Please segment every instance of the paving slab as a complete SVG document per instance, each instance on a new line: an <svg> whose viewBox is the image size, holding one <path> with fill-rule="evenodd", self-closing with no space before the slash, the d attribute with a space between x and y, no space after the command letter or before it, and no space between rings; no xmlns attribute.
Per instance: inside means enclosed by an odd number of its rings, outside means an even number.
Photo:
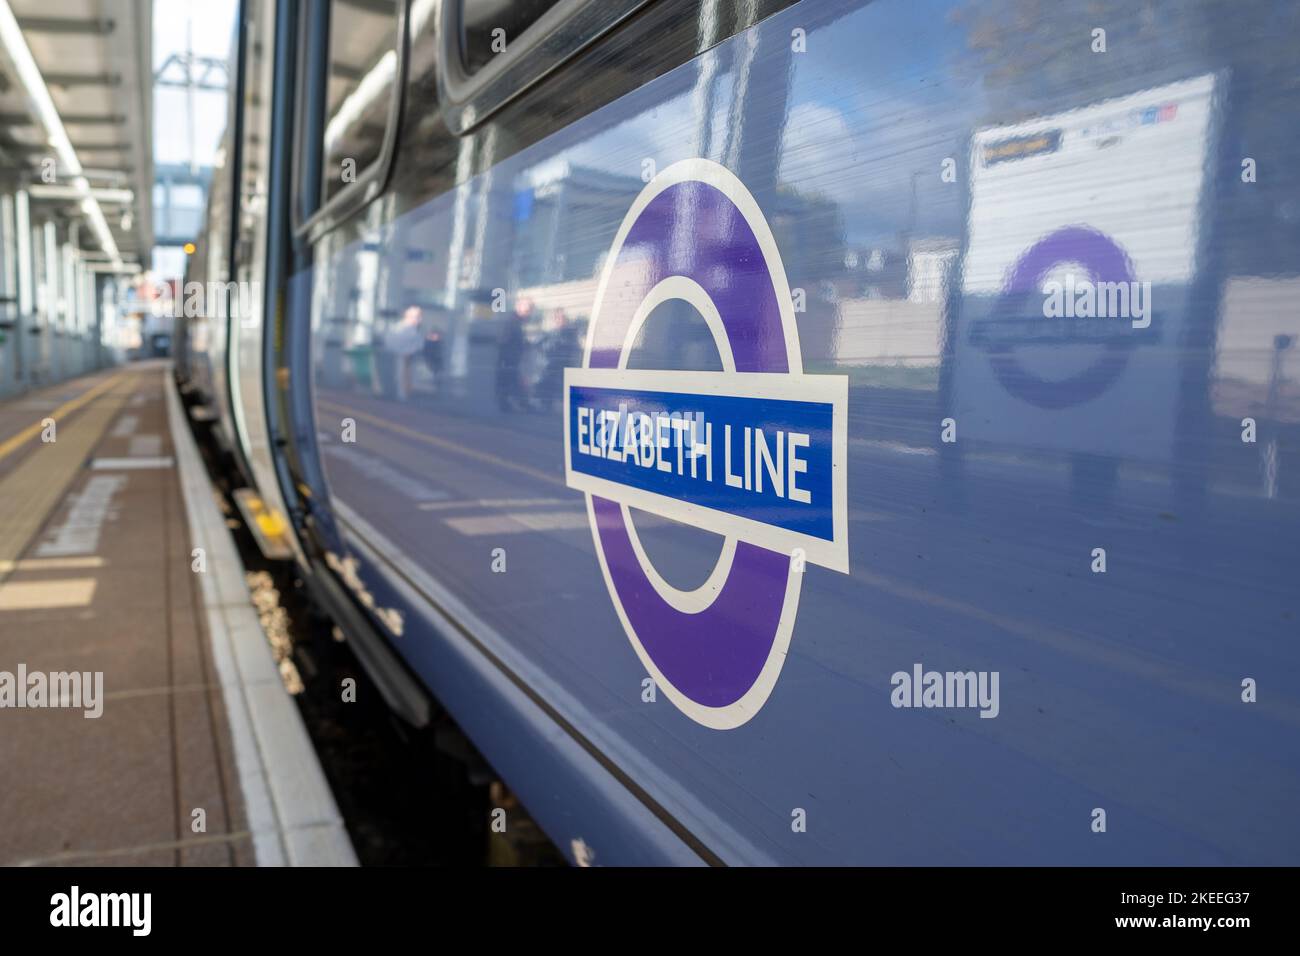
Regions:
<svg viewBox="0 0 1300 956"><path fill-rule="evenodd" d="M0 404L0 645L0 865L176 866L355 865L355 856L295 704L281 682L251 602L239 560L164 364L142 362ZM17 699L19 674L54 688L42 697ZM57 440L44 444L32 426L48 416L57 419ZM207 572L191 569L193 547L207 550Z"/></svg>

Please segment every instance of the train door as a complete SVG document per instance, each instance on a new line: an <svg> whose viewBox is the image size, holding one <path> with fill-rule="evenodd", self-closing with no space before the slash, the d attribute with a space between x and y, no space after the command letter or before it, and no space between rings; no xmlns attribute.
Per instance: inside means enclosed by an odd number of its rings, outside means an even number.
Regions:
<svg viewBox="0 0 1300 956"><path fill-rule="evenodd" d="M290 217L283 230L273 233L274 261L282 264L284 297L273 334L268 338L267 380L273 426L280 439L279 467L287 498L300 518L306 515L317 546L331 552L341 549L327 504L329 496L319 458L343 439L346 423L319 417L314 403L313 363L324 361L324 381L342 375L375 388L388 372L376 350L392 317L378 297L383 255L378 227L385 217L378 197L391 161L399 102L406 4L397 2L359 5L338 1L300 6L297 12L295 58L285 62L287 86L294 89L291 163L286 163L286 191L276 209ZM346 254L319 268L323 252L346 248ZM349 246L351 236L363 237Z"/></svg>
<svg viewBox="0 0 1300 956"><path fill-rule="evenodd" d="M292 91L282 79L286 31L292 32L294 5L267 1L246 3L241 11L241 36L239 81L232 116L237 117L231 142L235 150L231 196L230 279L224 290L224 320L228 331L229 386L238 455L248 479L261 499L252 506L260 515L258 536L264 548L280 551L283 545L296 555L296 540L289 525L277 473L267 408L270 383L265 358L282 294L269 236L281 221L276 212L282 190L277 164L285 148L277 128L277 104Z"/></svg>

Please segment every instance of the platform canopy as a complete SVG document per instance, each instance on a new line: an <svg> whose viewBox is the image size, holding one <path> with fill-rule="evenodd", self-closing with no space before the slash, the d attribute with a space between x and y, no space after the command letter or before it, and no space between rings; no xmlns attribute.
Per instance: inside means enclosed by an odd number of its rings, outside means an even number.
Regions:
<svg viewBox="0 0 1300 956"><path fill-rule="evenodd" d="M108 263L147 266L152 238L152 0L0 0L0 178L28 189L31 201L55 204L68 219L81 222L79 245L93 256L95 248Z"/></svg>

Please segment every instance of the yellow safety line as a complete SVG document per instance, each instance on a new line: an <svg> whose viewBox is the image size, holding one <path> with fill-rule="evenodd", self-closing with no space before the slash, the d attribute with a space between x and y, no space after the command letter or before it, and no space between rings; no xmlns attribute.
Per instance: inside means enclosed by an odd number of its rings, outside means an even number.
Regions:
<svg viewBox="0 0 1300 956"><path fill-rule="evenodd" d="M58 422L60 418L70 414L110 388L125 377L125 372L107 379L61 406L48 416ZM40 433L43 427L43 420L27 427L0 444L0 460L10 454Z"/></svg>
<svg viewBox="0 0 1300 956"><path fill-rule="evenodd" d="M100 556L81 556L83 557L51 558L36 558L13 561L6 559L0 560L0 574L15 571L47 571L80 570L103 567L106 561Z"/></svg>
<svg viewBox="0 0 1300 956"><path fill-rule="evenodd" d="M131 373L122 373L104 382L56 410L51 417L63 416L111 390L102 401L64 427L56 440L22 461L0 481L0 584L16 569L19 559L52 510L59 503L68 487L77 476L81 465L97 444L113 418L125 404L128 392L136 387ZM7 453L16 447L24 432L7 441Z"/></svg>

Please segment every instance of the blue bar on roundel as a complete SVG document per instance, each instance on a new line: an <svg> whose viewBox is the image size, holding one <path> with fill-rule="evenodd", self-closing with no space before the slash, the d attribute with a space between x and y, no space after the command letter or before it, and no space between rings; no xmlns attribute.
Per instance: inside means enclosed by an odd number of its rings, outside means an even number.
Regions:
<svg viewBox="0 0 1300 956"><path fill-rule="evenodd" d="M612 497L636 505L640 496L618 494L618 488L643 492L827 541L834 540L833 437L834 404L794 399L645 389L570 385L567 399L570 474L598 479L615 486ZM580 479L570 484L584 487Z"/></svg>

